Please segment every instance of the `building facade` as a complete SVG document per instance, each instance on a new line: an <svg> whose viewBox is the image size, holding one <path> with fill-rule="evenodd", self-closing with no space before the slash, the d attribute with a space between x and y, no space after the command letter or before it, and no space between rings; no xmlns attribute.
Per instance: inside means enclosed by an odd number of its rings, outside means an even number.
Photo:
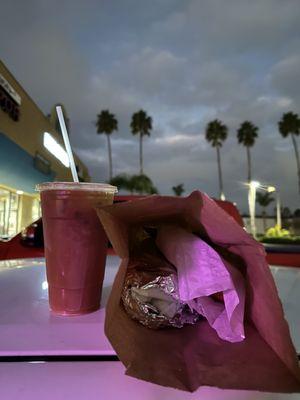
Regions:
<svg viewBox="0 0 300 400"><path fill-rule="evenodd" d="M55 128L10 72L0 59L0 238L6 238L14 235L40 216L39 196L35 191L36 184L49 181L72 181L72 176L67 161L62 138L60 133ZM90 181L87 168L75 154L75 161L80 181Z"/></svg>

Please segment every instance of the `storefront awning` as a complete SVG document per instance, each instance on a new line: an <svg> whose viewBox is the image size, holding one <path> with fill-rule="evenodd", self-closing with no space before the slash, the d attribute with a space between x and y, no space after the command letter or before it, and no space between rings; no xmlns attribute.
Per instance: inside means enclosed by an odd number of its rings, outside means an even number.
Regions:
<svg viewBox="0 0 300 400"><path fill-rule="evenodd" d="M25 192L34 193L36 184L47 181L53 181L55 175L51 170L51 174L45 174L37 170L34 166L33 161L33 157L3 134L4 133L0 133L0 185L2 184Z"/></svg>

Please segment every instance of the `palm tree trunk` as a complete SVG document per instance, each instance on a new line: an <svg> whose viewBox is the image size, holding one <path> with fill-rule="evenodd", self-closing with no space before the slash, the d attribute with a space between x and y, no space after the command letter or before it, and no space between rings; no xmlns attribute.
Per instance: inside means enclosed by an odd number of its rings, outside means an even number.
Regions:
<svg viewBox="0 0 300 400"><path fill-rule="evenodd" d="M220 150L219 146L216 147L217 151L217 156L218 166L219 184L219 195L220 199L224 200L225 198L223 190L223 181L222 176L221 163L220 154Z"/></svg>
<svg viewBox="0 0 300 400"><path fill-rule="evenodd" d="M112 166L112 158L111 145L110 136L111 135L107 134L108 148L109 164L109 180L111 180L113 175Z"/></svg>
<svg viewBox="0 0 300 400"><path fill-rule="evenodd" d="M140 175L144 174L143 173L143 136L141 132L140 134Z"/></svg>
<svg viewBox="0 0 300 400"><path fill-rule="evenodd" d="M251 157L250 150L249 146L246 147L247 151L247 156L248 172L248 183L252 182L251 181Z"/></svg>
<svg viewBox="0 0 300 400"><path fill-rule="evenodd" d="M300 195L300 161L299 152L297 144L295 135L293 133L292 135L292 139L294 147L296 159L297 166L298 182L298 189Z"/></svg>

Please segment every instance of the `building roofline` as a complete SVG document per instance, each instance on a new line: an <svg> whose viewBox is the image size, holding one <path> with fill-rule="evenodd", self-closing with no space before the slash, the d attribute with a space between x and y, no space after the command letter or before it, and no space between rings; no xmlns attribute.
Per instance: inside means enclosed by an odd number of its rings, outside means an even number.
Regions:
<svg viewBox="0 0 300 400"><path fill-rule="evenodd" d="M24 88L22 84L15 77L10 71L4 62L3 59L0 58L0 65L4 68L7 73L17 84L35 106L38 110L43 116L44 118L49 124L56 133L61 137L63 143L63 139L60 134L51 124L48 118L47 117L38 105ZM83 161L81 159L73 149L73 153L82 164L87 168Z"/></svg>

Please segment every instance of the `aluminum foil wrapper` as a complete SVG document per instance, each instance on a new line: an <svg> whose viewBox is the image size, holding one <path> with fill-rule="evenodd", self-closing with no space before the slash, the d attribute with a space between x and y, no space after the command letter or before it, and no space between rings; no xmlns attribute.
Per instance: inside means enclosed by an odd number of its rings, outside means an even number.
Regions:
<svg viewBox="0 0 300 400"><path fill-rule="evenodd" d="M126 312L133 318L148 328L157 329L167 327L175 327L180 328L185 324L194 324L202 317L196 312L191 310L189 306L179 300L177 276L175 268L163 261L159 267L157 260L150 256L147 259L134 261L129 266L125 279L122 294L122 299Z"/></svg>

